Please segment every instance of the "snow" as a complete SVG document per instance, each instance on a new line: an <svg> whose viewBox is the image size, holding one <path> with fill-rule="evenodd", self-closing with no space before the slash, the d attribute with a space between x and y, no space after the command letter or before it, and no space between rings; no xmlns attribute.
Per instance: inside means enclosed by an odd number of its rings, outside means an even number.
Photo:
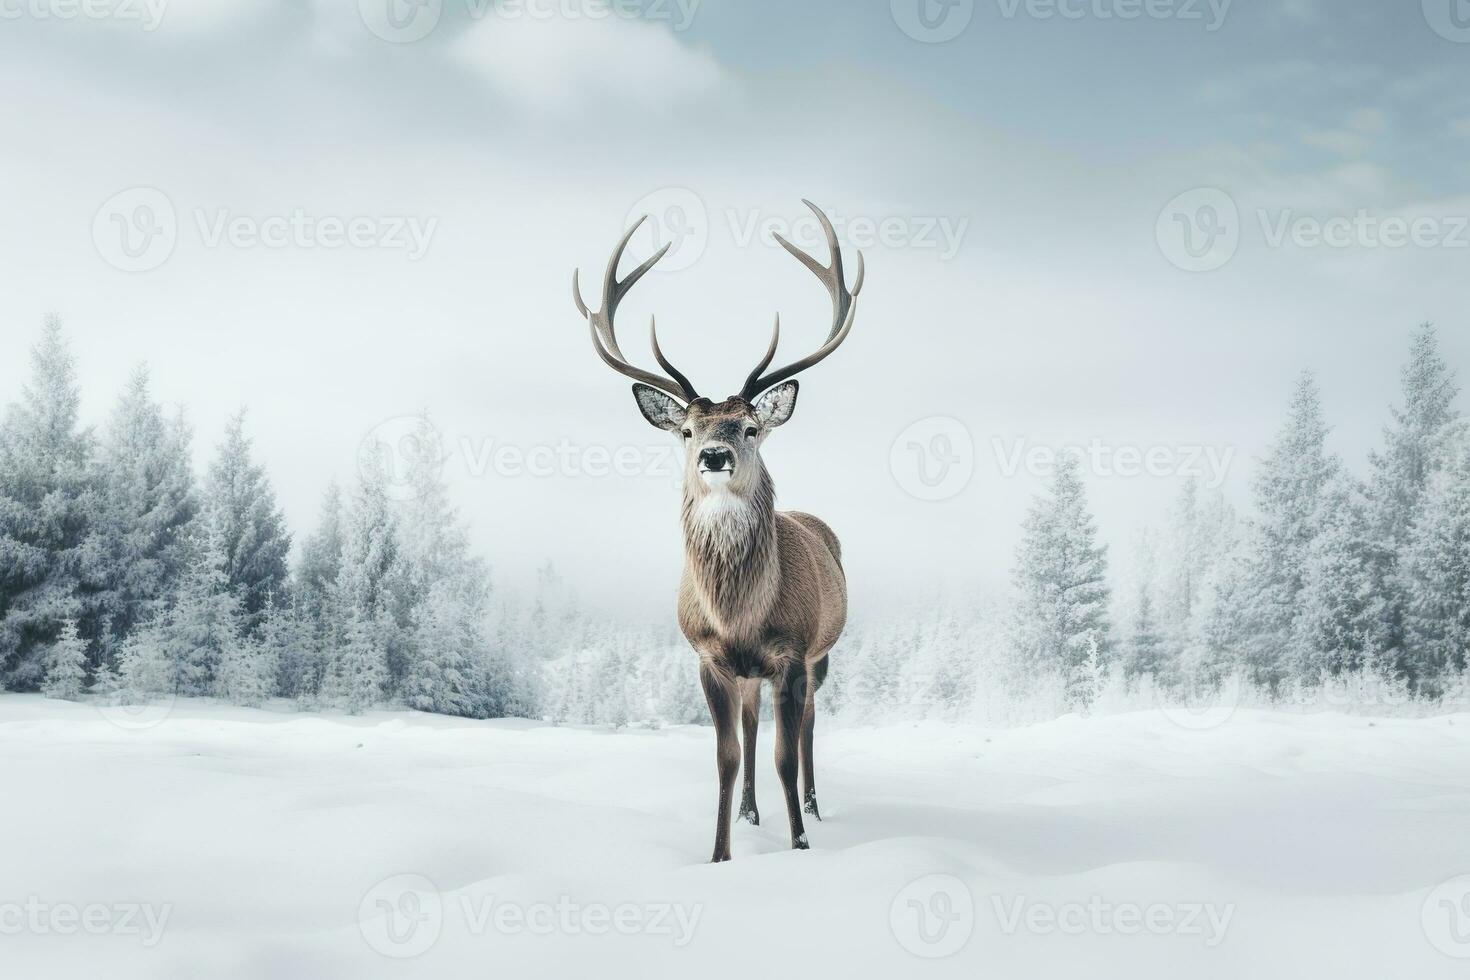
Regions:
<svg viewBox="0 0 1470 980"><path fill-rule="evenodd" d="M1240 710L1214 729L1187 730L1156 711L1001 729L939 724L818 728L818 794L824 821L807 823L812 851L791 852L770 755L770 725L762 733L758 793L764 826L734 825L734 862L708 866L715 798L712 731L701 727L613 731L379 711L359 717L299 714L280 704L257 710L189 699L125 727L92 705L0 695L0 977L166 978L583 977L1171 977L1464 977L1470 952L1470 884L1453 880L1470 869L1470 714L1404 720ZM98 917L92 936L67 915Z"/></svg>

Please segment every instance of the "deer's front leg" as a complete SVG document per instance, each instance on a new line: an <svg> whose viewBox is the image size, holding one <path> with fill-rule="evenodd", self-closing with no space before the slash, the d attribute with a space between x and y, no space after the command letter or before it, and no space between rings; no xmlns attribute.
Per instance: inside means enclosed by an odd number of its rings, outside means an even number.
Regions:
<svg viewBox="0 0 1470 980"><path fill-rule="evenodd" d="M740 679L742 730L742 796L738 816L753 825L759 825L759 814L755 799L755 751L759 725L761 682L759 678Z"/></svg>
<svg viewBox="0 0 1470 980"><path fill-rule="evenodd" d="M809 848L804 828L797 788L799 739L801 718L805 703L805 667L798 659L788 667L783 667L773 679L773 695L776 723L775 763L786 802L793 850Z"/></svg>
<svg viewBox="0 0 1470 980"><path fill-rule="evenodd" d="M730 860L730 833L732 798L740 761L740 750L736 726L736 716L739 694L735 679L726 672L707 663L702 663L700 670L701 681L715 727L717 773L719 788L715 840L711 863Z"/></svg>

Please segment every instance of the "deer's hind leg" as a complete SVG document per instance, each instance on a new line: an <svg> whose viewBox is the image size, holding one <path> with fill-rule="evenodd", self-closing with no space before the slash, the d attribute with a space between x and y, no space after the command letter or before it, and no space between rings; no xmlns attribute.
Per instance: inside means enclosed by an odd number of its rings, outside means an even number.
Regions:
<svg viewBox="0 0 1470 980"><path fill-rule="evenodd" d="M803 807L804 812L821 822L816 796L813 757L813 749L815 710L815 694L825 679L828 668L828 660L826 654L806 668L805 694L800 735L800 761Z"/></svg>
<svg viewBox="0 0 1470 980"><path fill-rule="evenodd" d="M761 678L744 678L739 681L742 713L743 781L742 797L737 818L746 820L752 825L759 825L760 821L755 796L755 752L759 723L761 687Z"/></svg>
<svg viewBox="0 0 1470 980"><path fill-rule="evenodd" d="M798 793L798 776L799 734L802 717L805 667L798 659L781 666L772 678L776 725L775 763L786 803L793 849L805 849L809 847L803 823Z"/></svg>

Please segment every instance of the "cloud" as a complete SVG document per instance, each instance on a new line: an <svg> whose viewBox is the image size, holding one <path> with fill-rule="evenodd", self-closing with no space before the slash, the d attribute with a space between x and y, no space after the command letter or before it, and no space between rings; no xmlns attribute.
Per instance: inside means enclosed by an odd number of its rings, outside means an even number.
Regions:
<svg viewBox="0 0 1470 980"><path fill-rule="evenodd" d="M1278 13L1288 19L1303 24L1314 23L1320 19L1321 11L1317 0L1282 0Z"/></svg>
<svg viewBox="0 0 1470 980"><path fill-rule="evenodd" d="M702 100L731 83L729 78L708 50L686 46L662 25L626 19L555 18L543 19L490 17L474 25L452 45L451 56L460 67L488 81L499 94L528 111L564 117L609 109L636 112L666 109Z"/></svg>
<svg viewBox="0 0 1470 980"><path fill-rule="evenodd" d="M212 34L232 29L249 20L261 20L281 13L280 5L242 0L163 0L163 16L160 29L166 37L174 34L191 35Z"/></svg>
<svg viewBox="0 0 1470 980"><path fill-rule="evenodd" d="M1366 152L1372 143L1360 133L1346 130L1337 129L1333 130L1312 130L1303 134L1302 141L1307 146L1326 150L1344 156L1359 156Z"/></svg>

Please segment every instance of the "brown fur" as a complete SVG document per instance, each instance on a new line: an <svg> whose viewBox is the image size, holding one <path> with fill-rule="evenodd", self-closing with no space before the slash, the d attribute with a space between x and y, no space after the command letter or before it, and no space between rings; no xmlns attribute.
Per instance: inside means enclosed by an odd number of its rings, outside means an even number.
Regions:
<svg viewBox="0 0 1470 980"><path fill-rule="evenodd" d="M799 748L806 813L817 815L811 753L815 690L827 672L825 659L846 624L846 586L837 537L824 522L807 513L775 511L775 489L758 453L758 442L742 435L757 423L752 405L738 397L716 405L702 399L691 405L683 424L689 451L681 518L684 533L685 563L677 607L681 630L700 656L702 680L716 725L721 790L714 861L729 859L728 822L735 767L739 761L734 722L735 708L743 704L746 776L740 814L758 822L750 764L758 717L759 681L770 680L776 701L777 763L787 800L793 847L807 846L795 787ZM698 449L708 445L729 446L736 454L735 473L726 491L708 489L698 471Z"/></svg>
<svg viewBox="0 0 1470 980"><path fill-rule="evenodd" d="M772 683L776 723L776 765L786 800L793 848L808 847L796 787L798 767L804 779L805 812L817 817L812 752L816 692L827 672L827 655L846 622L846 593L840 546L831 530L811 514L775 512L775 492L758 451L763 439L792 416L799 391L795 375L827 358L848 336L865 276L861 252L852 289L846 283L841 249L832 223L817 206L805 200L821 225L831 257L826 265L776 234L774 239L820 280L832 301L833 317L827 339L818 350L782 367L770 369L781 339L778 316L766 354L749 374L740 394L717 404L702 396L663 354L652 322L649 342L664 376L632 366L624 357L615 337L615 313L626 293L670 250L671 242L620 280L617 275L623 252L646 215L623 235L604 272L601 307L594 313L583 300L577 275L572 276L575 306L588 323L594 349L605 364L634 381L633 394L644 417L655 427L682 435L686 452L686 488L682 513L686 558L678 608L680 626L700 657L700 677L715 727L719 796L714 861L728 860L730 810L740 751L736 731L737 712L744 726L746 779L740 814L758 823L751 766L759 716L758 698L762 679Z"/></svg>

